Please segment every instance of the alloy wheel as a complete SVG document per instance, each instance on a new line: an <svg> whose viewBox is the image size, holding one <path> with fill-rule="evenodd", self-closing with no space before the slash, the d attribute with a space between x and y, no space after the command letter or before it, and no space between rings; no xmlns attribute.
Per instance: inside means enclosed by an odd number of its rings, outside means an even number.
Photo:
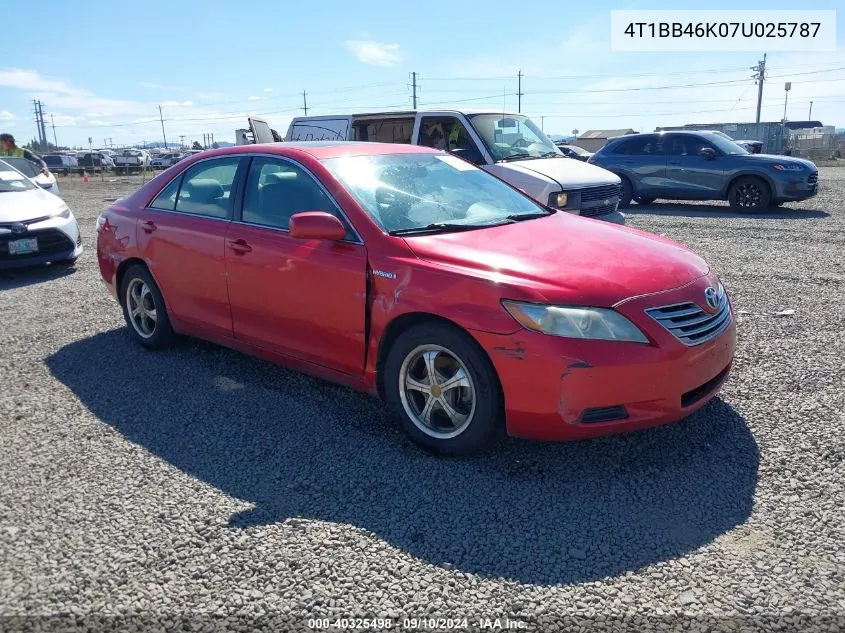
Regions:
<svg viewBox="0 0 845 633"><path fill-rule="evenodd" d="M438 439L449 439L460 435L471 423L476 407L476 392L471 375L463 361L445 347L431 344L417 346L405 358L399 371L399 394L404 410L418 428L431 437Z"/></svg>
<svg viewBox="0 0 845 633"><path fill-rule="evenodd" d="M735 193L735 197L738 205L744 208L755 208L760 204L762 197L762 193L759 186L753 183L744 183L738 187Z"/></svg>
<svg viewBox="0 0 845 633"><path fill-rule="evenodd" d="M127 285L126 294L126 303L130 321L134 329L142 338L149 339L154 335L157 321L157 314L155 300L149 287L144 280L136 277Z"/></svg>

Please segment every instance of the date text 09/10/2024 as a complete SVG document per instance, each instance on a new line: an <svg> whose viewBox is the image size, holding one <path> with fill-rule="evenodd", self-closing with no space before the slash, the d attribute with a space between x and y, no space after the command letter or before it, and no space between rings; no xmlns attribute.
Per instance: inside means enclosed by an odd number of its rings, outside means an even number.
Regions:
<svg viewBox="0 0 845 633"><path fill-rule="evenodd" d="M308 628L314 630L380 630L384 631L401 630L429 630L433 631L464 630L470 631L483 630L521 630L527 628L527 622L505 618L422 618L406 617L400 620L388 618L314 618L308 620Z"/></svg>

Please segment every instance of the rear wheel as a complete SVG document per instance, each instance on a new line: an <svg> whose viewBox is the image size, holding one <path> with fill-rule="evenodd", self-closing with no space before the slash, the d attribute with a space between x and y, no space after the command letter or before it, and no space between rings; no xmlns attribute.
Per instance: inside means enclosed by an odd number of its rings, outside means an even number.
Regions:
<svg viewBox="0 0 845 633"><path fill-rule="evenodd" d="M124 315L131 336L139 344L149 349L164 349L172 346L177 338L171 326L163 298L155 282L147 269L139 265L133 265L126 272L121 283L120 297Z"/></svg>
<svg viewBox="0 0 845 633"><path fill-rule="evenodd" d="M504 434L503 403L496 374L488 358L472 339L456 329L439 323L427 323L412 327L400 336L389 351L385 365L386 397L405 431L414 442L430 452L447 455L465 455L480 451L490 446Z"/></svg>
<svg viewBox="0 0 845 633"><path fill-rule="evenodd" d="M739 211L752 213L764 210L769 206L771 199L771 195L769 187L762 179L755 177L741 177L734 182L730 188L728 195L728 199L732 209Z"/></svg>

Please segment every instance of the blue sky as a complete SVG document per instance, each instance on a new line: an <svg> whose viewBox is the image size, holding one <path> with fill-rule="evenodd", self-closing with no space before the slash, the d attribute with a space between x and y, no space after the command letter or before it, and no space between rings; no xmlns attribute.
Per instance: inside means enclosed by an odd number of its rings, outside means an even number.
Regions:
<svg viewBox="0 0 845 633"><path fill-rule="evenodd" d="M162 140L157 105L162 105L168 141L201 139L203 132L213 132L216 140L234 141L234 129L244 126L247 114L262 115L282 133L293 116L302 115L302 93L305 89L310 115L411 107L410 72L417 71L419 107L517 108L517 71L524 72L522 109L552 134L597 128L652 129L656 126L699 122L755 120L756 91L750 69L764 53L613 53L610 49L610 9L675 9L678 2L600 3L531 0L523 2L309 2L306 11L290 2L250 0L232 3L185 0L129 2L90 0L78 3L43 0L38 5L39 22L25 20L4 34L4 54L0 69L0 127L25 142L36 135L31 99L40 99L53 118L59 144L86 145L90 135L96 148L110 137L115 144ZM783 114L783 82L792 81L787 118L806 119L812 99L813 117L827 124L845 126L845 11L840 2L818 1L810 9L840 9L837 16L837 52L816 53L769 53L762 120L780 120ZM795 2L753 1L742 3L712 0L698 4L701 9L739 8L760 10L801 8ZM32 15L32 1L3 0L5 16Z"/></svg>

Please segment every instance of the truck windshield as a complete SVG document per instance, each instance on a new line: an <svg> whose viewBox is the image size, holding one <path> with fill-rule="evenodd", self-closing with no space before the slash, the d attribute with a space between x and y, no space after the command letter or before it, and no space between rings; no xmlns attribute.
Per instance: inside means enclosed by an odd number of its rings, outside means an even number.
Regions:
<svg viewBox="0 0 845 633"><path fill-rule="evenodd" d="M522 115L482 114L468 115L469 120L482 139L495 161L503 161L521 159L555 157L563 155L550 139L527 117Z"/></svg>

